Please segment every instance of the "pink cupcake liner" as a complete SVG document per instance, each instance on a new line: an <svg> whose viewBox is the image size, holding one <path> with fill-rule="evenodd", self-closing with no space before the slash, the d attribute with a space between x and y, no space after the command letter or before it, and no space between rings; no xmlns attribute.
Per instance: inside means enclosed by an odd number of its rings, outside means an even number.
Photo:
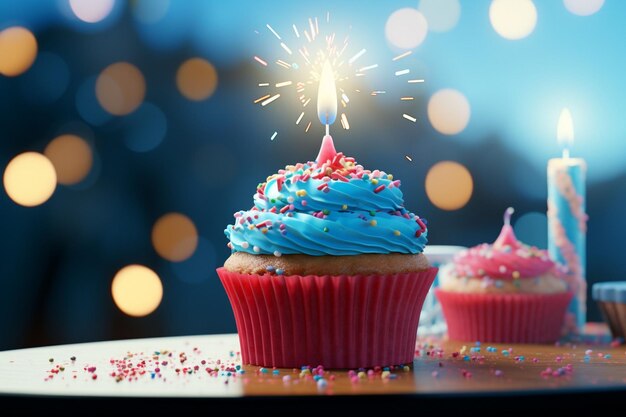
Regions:
<svg viewBox="0 0 626 417"><path fill-rule="evenodd" d="M448 328L449 339L472 342L476 341L498 343L548 343L557 341L561 336L567 307L574 294L570 292L555 294L470 294L445 291L438 288L434 291L441 304Z"/></svg>
<svg viewBox="0 0 626 417"><path fill-rule="evenodd" d="M437 267L422 272L385 275L292 276L244 274L230 272L220 267L217 272L230 300L235 316L240 341L243 363L268 367L294 367L322 365L327 368L355 368L403 364L413 361L420 311L427 293L437 273Z"/></svg>

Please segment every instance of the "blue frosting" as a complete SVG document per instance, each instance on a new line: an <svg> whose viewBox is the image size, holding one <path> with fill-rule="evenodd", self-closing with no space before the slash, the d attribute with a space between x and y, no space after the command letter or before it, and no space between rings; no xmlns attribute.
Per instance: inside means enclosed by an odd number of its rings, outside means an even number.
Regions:
<svg viewBox="0 0 626 417"><path fill-rule="evenodd" d="M233 252L246 252L252 254L303 254L316 256L327 255L353 255L371 253L397 253L414 254L422 252L427 242L427 232L425 221L405 209L399 181L384 172L365 170L351 158L346 158L340 152L333 160L319 166L312 162L289 166L268 178L265 183L259 184L252 209L235 213L235 223L228 226L225 232L230 241L229 245Z"/></svg>

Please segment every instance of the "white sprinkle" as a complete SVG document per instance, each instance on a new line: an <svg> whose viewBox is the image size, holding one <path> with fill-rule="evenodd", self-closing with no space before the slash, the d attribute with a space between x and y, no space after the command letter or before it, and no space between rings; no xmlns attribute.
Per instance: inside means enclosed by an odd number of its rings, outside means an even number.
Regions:
<svg viewBox="0 0 626 417"><path fill-rule="evenodd" d="M249 248L249 243L247 242L242 242L241 245L241 247L245 249Z"/></svg>
<svg viewBox="0 0 626 417"><path fill-rule="evenodd" d="M277 136L278 132L276 130L271 137L270 140L273 141Z"/></svg>
<svg viewBox="0 0 626 417"><path fill-rule="evenodd" d="M287 200L290 204L294 202L295 200L293 196L289 196L287 199Z"/></svg>
<svg viewBox="0 0 626 417"><path fill-rule="evenodd" d="M259 247L255 245L254 247L253 245L253 251L257 253L261 252L260 251L260 248Z"/></svg>
<svg viewBox="0 0 626 417"><path fill-rule="evenodd" d="M412 79L407 81L409 83L422 83L425 81L422 79Z"/></svg>
<svg viewBox="0 0 626 417"><path fill-rule="evenodd" d="M277 257L281 257L282 255L282 253L278 251L274 251L274 256Z"/></svg>
<svg viewBox="0 0 626 417"><path fill-rule="evenodd" d="M395 72L395 75L398 76L407 74L411 71L408 69L403 69L405 70L400 70Z"/></svg>

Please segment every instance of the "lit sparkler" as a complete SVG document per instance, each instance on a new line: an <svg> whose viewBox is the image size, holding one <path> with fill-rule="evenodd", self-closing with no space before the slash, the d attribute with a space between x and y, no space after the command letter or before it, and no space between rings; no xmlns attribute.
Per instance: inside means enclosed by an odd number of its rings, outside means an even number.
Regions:
<svg viewBox="0 0 626 417"><path fill-rule="evenodd" d="M339 119L344 130L349 130L348 115L351 103L355 97L377 96L387 94L386 90L370 90L371 94L361 94L361 89L354 89L354 80L366 76L375 70L380 71L379 64L368 59L366 47L352 50L348 36L339 36L332 30L330 13L326 13L325 18L320 19L316 17L308 18L304 25L292 24L289 30L282 31L266 23L266 29L274 36L270 37L277 43L277 57L274 61L255 55L253 58L257 63L271 71L278 67L281 75L278 82L259 82L257 86L263 88L263 93L252 102L265 107L284 97L296 97L300 108L295 119L295 124L302 127L307 134L310 129L315 110L310 110L316 106L308 106L312 99L317 100L318 85L324 73L333 75L337 91L332 97L339 100L342 110ZM411 73L411 69L404 65L390 74L400 77ZM412 54L411 49L391 58L392 62L400 61ZM402 118L416 124L417 118L403 111ZM413 96L403 95L399 101L410 103L415 100ZM404 81L409 84L424 83L424 79L411 79ZM278 130L271 135L271 141L277 137ZM271 92L272 88L281 92Z"/></svg>

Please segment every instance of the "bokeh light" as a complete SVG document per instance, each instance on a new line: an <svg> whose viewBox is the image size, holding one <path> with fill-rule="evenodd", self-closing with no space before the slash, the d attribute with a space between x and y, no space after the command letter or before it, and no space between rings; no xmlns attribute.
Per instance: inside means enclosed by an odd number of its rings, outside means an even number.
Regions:
<svg viewBox="0 0 626 417"><path fill-rule="evenodd" d="M83 139L75 135L67 134L56 137L49 143L44 152L45 156L51 161L55 169L58 183L65 185L72 185L81 182L89 173L93 164L93 153L90 145Z"/></svg>
<svg viewBox="0 0 626 417"><path fill-rule="evenodd" d="M568 11L576 15L583 16L588 16L597 13L601 9L604 4L604 0L563 0L564 5Z"/></svg>
<svg viewBox="0 0 626 417"><path fill-rule="evenodd" d="M111 291L113 299L118 308L124 313L130 316L137 317L141 317L151 314L159 305L163 296L163 287L159 276L153 271L147 267L135 264L126 266L119 271L112 280Z"/></svg>
<svg viewBox="0 0 626 417"><path fill-rule="evenodd" d="M110 113L118 116L130 114L140 106L144 99L146 90L145 80L143 75L138 68L131 64L126 62L119 62L111 65L104 69L97 79L96 84L96 96L101 106Z"/></svg>
<svg viewBox="0 0 626 417"><path fill-rule="evenodd" d="M0 31L0 74L11 77L17 76L23 73L29 69L35 60L38 48L37 41L32 32L25 28L19 27L11 27Z"/></svg>
<svg viewBox="0 0 626 417"><path fill-rule="evenodd" d="M192 58L182 63L176 74L176 82L178 89L182 95L190 100L197 101L203 100L209 98L216 89L218 80L217 72L213 65L207 61L201 58Z"/></svg>
<svg viewBox="0 0 626 417"><path fill-rule="evenodd" d="M179 213L168 213L157 220L152 229L152 243L157 253L162 257L170 261L179 262L189 258L196 250L198 243L198 233L196 227L191 219L184 215Z"/></svg>
<svg viewBox="0 0 626 417"><path fill-rule="evenodd" d="M458 134L464 130L469 123L471 111L469 103L466 97L459 91L452 89L442 89L433 94L428 102L427 111L429 120L434 129L443 134L450 135Z"/></svg>
<svg viewBox="0 0 626 417"><path fill-rule="evenodd" d="M461 12L461 6L459 0L421 0L418 9L424 16L428 24L428 30L435 32L446 32L454 28L457 24L460 18Z"/></svg>
<svg viewBox="0 0 626 417"><path fill-rule="evenodd" d="M394 46L401 49L411 49L420 45L426 38L428 30L428 24L426 19L422 13L418 10L413 8L404 8L396 11L389 16L385 26L385 34L388 41Z"/></svg>
<svg viewBox="0 0 626 417"><path fill-rule="evenodd" d="M69 4L72 11L77 18L88 23L96 23L105 19L111 12L115 4L115 0L69 0Z"/></svg>
<svg viewBox="0 0 626 417"><path fill-rule="evenodd" d="M161 144L167 133L167 120L165 115L158 107L151 103L143 103L140 108L130 115L124 120L124 142L129 149L136 152L147 152L152 150Z"/></svg>
<svg viewBox="0 0 626 417"><path fill-rule="evenodd" d="M47 157L37 152L26 152L17 156L10 161L5 170L3 178L4 187L8 195L14 202L23 206L30 207L36 206L44 203L51 197L55 190L57 182L56 173L53 165Z"/></svg>
<svg viewBox="0 0 626 417"><path fill-rule="evenodd" d="M546 213L536 212L530 212L522 215L514 222L514 228L517 238L521 241L527 244L536 246L540 248L547 248L547 234L548 226Z"/></svg>
<svg viewBox="0 0 626 417"><path fill-rule="evenodd" d="M511 40L518 40L526 37L532 33L535 28L537 20L537 13L536 8L532 0L493 0L490 6L489 13L489 18L494 29L501 37Z"/></svg>
<svg viewBox="0 0 626 417"><path fill-rule="evenodd" d="M441 209L450 211L459 209L465 206L471 198L473 191L473 179L468 169L460 163L452 161L442 161L431 167L426 176L425 187L427 195L432 204Z"/></svg>
<svg viewBox="0 0 626 417"><path fill-rule="evenodd" d="M170 6L170 0L136 0L133 4L133 10L135 18L140 22L146 24L154 24L164 18L168 11Z"/></svg>

